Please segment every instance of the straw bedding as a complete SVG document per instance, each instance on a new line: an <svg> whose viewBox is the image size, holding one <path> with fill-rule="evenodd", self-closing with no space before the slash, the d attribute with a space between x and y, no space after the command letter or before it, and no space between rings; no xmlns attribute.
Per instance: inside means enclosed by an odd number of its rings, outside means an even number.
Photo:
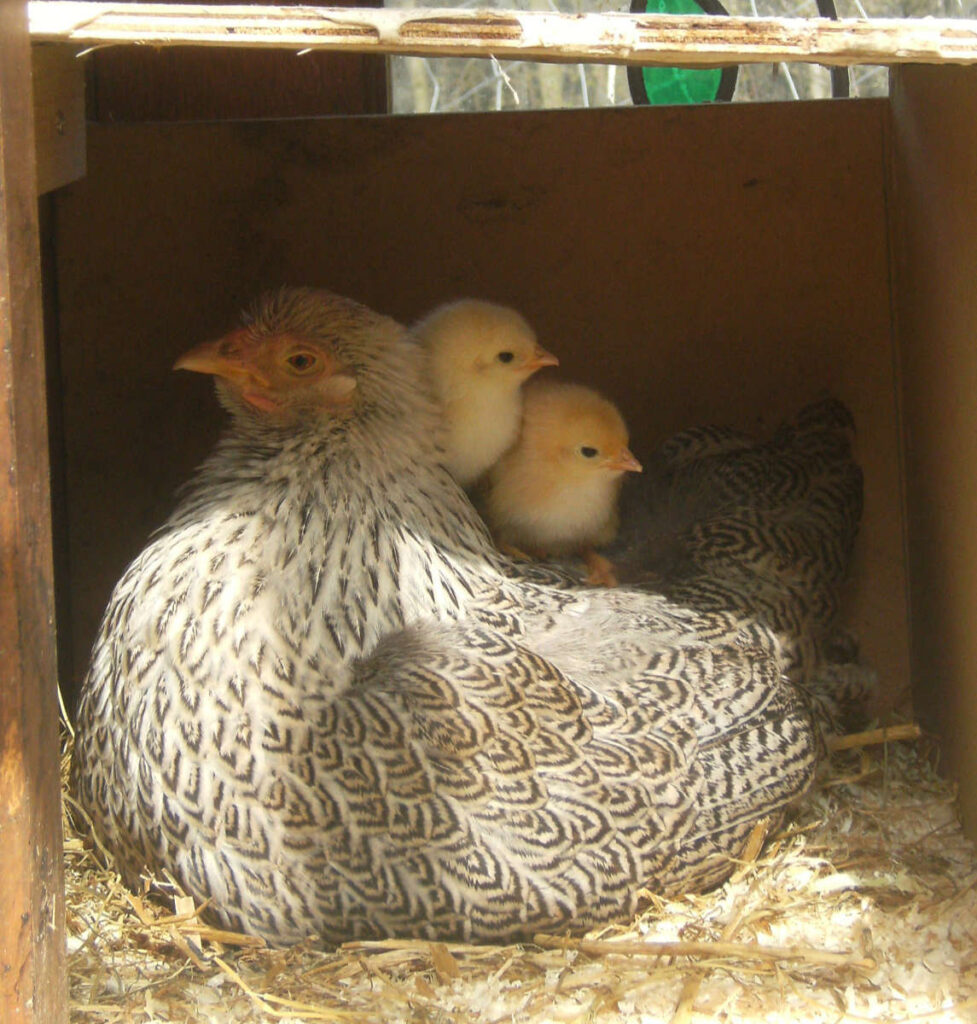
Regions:
<svg viewBox="0 0 977 1024"><path fill-rule="evenodd" d="M323 1021L518 1024L716 1021L977 1021L977 856L958 823L953 788L932 770L926 743L889 742L879 746L835 752L817 789L804 798L784 829L772 836L757 835L755 859L745 861L726 885L711 894L665 902L648 893L645 912L632 921L578 939L540 935L532 945L497 947L406 941L349 944L336 950L317 949L311 942L285 951L268 950L244 936L219 933L197 922L197 908L165 879L146 879L143 893L131 895L92 845L78 811L68 800L65 825L68 959L72 1020L89 1022L190 1022Z"/></svg>

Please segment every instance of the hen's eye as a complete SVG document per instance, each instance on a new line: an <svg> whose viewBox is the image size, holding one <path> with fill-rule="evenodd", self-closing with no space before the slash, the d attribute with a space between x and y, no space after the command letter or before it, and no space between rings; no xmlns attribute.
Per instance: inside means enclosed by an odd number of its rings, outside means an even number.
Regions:
<svg viewBox="0 0 977 1024"><path fill-rule="evenodd" d="M514 353L510 351L503 351L497 354L498 361L505 364L512 362L514 358Z"/></svg>
<svg viewBox="0 0 977 1024"><path fill-rule="evenodd" d="M589 446L582 446L580 449L580 454L588 459L596 457L599 453L597 448Z"/></svg>
<svg viewBox="0 0 977 1024"><path fill-rule="evenodd" d="M286 361L293 370L299 373L306 373L315 367L317 361L315 356L309 353L303 352L298 352L288 357Z"/></svg>

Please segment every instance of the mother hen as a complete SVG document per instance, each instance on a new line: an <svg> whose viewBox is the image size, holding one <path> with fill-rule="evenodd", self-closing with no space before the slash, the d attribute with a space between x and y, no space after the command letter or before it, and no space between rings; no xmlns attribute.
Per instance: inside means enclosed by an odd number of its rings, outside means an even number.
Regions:
<svg viewBox="0 0 977 1024"><path fill-rule="evenodd" d="M545 928L592 926L634 912L643 888L669 893L707 888L727 877L757 821L774 818L810 784L819 749L810 714L786 678L781 643L769 628L749 615L679 603L658 594L579 588L549 569L515 566L496 553L479 518L443 465L420 352L398 324L351 301L312 289L287 289L261 299L238 331L186 354L178 365L214 375L231 424L169 520L123 575L106 609L80 702L72 780L96 830L131 883L143 869L170 871L220 924L285 944L315 933L329 940L388 935L509 940Z"/></svg>

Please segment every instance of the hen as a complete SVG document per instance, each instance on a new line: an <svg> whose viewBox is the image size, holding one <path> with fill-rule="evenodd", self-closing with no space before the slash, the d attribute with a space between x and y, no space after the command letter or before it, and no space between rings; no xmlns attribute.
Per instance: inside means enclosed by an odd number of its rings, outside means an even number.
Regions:
<svg viewBox="0 0 977 1024"><path fill-rule="evenodd" d="M810 712L783 675L788 663L773 632L751 616L635 591L577 588L553 570L514 565L500 556L463 492L441 463L434 433L439 411L426 390L423 354L399 325L349 300L312 290L288 289L261 300L238 332L190 352L179 365L216 375L219 396L230 413L229 428L172 515L116 584L95 643L78 710L73 784L98 834L131 884L143 869L171 872L219 924L285 944L315 933L330 941L386 935L509 940L541 929L589 927L633 913L645 887L668 895L713 886L729 876L756 823L774 821L813 778L819 747Z"/></svg>
<svg viewBox="0 0 977 1024"><path fill-rule="evenodd" d="M542 367L558 365L558 359L538 344L535 333L518 311L481 300L465 299L439 307L414 326L413 333L427 352L433 384L443 412L443 439L446 465L462 486L469 487L516 441L522 408L522 384Z"/></svg>
<svg viewBox="0 0 977 1024"><path fill-rule="evenodd" d="M628 448L629 436L624 420L615 405L591 389L577 384L549 381L529 385L525 390L520 434L516 443L488 472L480 498L487 522L501 546L538 557L582 555L589 566L589 582L615 585L611 564L593 549L614 540L618 524L617 500L626 472L640 472L642 467Z"/></svg>

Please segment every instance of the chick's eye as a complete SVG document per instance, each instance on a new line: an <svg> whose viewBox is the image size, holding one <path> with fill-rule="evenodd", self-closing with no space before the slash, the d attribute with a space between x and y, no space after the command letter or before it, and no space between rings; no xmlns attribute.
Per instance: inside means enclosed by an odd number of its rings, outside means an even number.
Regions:
<svg viewBox="0 0 977 1024"><path fill-rule="evenodd" d="M582 446L579 450L581 455L589 459L596 457L599 453L597 448L590 446Z"/></svg>
<svg viewBox="0 0 977 1024"><path fill-rule="evenodd" d="M297 352L288 357L286 361L291 369L299 373L307 373L315 367L317 360L315 356L309 353L303 352Z"/></svg>
<svg viewBox="0 0 977 1024"><path fill-rule="evenodd" d="M502 363L506 364L512 362L514 358L514 353L510 351L502 351L497 354L497 360Z"/></svg>

